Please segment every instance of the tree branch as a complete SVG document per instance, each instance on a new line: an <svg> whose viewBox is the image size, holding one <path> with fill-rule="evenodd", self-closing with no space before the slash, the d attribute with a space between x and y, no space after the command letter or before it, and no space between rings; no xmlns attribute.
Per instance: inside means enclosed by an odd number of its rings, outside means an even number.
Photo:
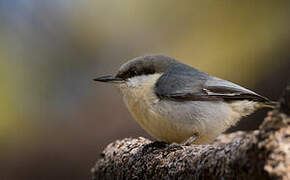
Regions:
<svg viewBox="0 0 290 180"><path fill-rule="evenodd" d="M163 142L153 142L147 139L140 137L135 139L131 138L116 141L108 145L103 152L100 158L92 169L93 179L233 179L290 179L290 119L287 115L276 110L270 112L258 130L251 132L239 132L220 135L212 144L206 145L191 145L189 146L177 144L167 144Z"/></svg>

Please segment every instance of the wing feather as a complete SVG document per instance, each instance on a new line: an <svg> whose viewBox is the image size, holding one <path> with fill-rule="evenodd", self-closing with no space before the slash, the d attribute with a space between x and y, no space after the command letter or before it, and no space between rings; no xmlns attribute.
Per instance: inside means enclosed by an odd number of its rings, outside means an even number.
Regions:
<svg viewBox="0 0 290 180"><path fill-rule="evenodd" d="M211 76L192 67L181 63L179 63L171 66L158 80L155 86L155 92L158 97L162 99L169 99L177 101L200 101L223 100L248 100L266 102L270 100L254 92L231 82L218 78Z"/></svg>

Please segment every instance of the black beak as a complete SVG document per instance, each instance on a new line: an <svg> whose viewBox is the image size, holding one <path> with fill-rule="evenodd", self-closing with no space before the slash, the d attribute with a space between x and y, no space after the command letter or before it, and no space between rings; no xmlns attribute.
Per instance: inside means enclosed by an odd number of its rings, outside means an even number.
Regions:
<svg viewBox="0 0 290 180"><path fill-rule="evenodd" d="M102 82L115 83L119 83L125 81L121 78L115 77L111 75L106 75L108 76L102 76L94 79L92 80Z"/></svg>

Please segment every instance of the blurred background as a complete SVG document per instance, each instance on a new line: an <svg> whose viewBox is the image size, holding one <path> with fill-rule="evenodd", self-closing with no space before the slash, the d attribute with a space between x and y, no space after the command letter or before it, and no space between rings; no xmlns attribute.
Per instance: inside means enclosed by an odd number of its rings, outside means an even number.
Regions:
<svg viewBox="0 0 290 180"><path fill-rule="evenodd" d="M108 143L117 139L142 136L149 137L131 117L122 101L121 95L115 87L91 81L95 77L116 72L120 65L129 59L146 54L161 53L175 58L211 74L234 82L251 89L274 100L278 98L290 75L290 1L231 1L227 0L215 1L199 1L109 0L85 1L69 0L20 0L16 1L0 0L0 163L0 179L90 179L90 169L98 158L101 151ZM262 110L245 119L229 131L256 129L268 110Z"/></svg>

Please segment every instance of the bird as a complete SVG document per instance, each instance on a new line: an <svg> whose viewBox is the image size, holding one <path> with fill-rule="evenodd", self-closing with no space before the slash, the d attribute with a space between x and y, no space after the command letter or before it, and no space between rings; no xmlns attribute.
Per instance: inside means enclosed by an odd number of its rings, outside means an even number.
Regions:
<svg viewBox="0 0 290 180"><path fill-rule="evenodd" d="M208 74L168 56L157 54L146 55L132 59L122 65L115 75L109 75L98 77L93 80L96 81L113 84L118 87L123 95L123 99L129 111L133 117L149 134L157 139L167 143L176 143L205 144L209 143L219 135L238 122L243 117L251 114L258 109L266 107L274 108L277 103L246 88L231 82Z"/></svg>

